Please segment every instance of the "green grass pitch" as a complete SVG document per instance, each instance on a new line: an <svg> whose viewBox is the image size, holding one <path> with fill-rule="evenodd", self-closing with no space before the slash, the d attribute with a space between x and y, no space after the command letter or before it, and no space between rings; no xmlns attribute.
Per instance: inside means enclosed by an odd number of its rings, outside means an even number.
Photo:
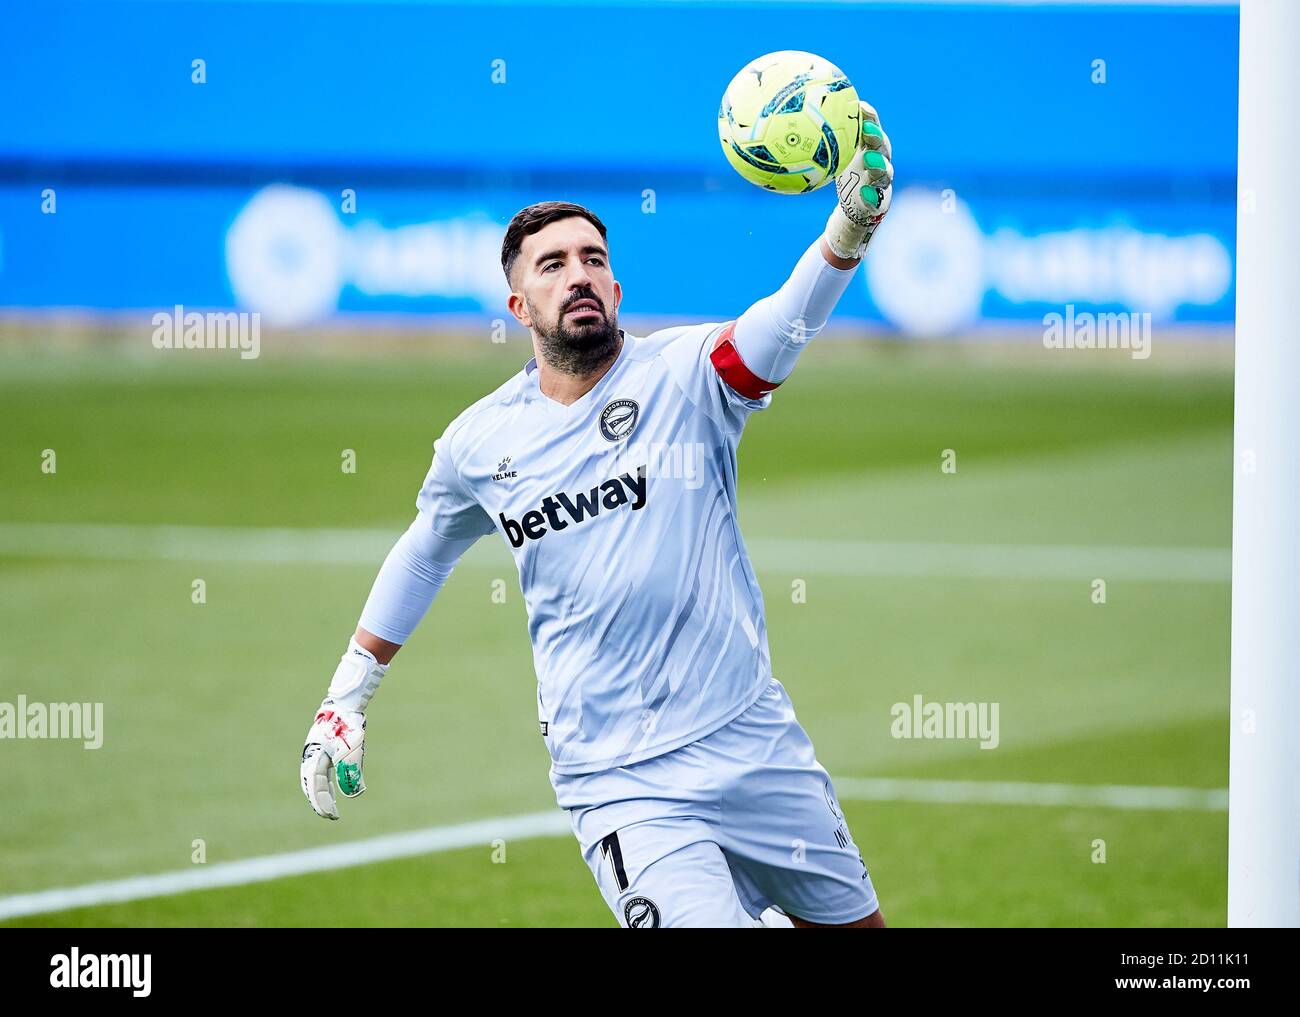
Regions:
<svg viewBox="0 0 1300 1017"><path fill-rule="evenodd" d="M347 562L255 561L59 549L57 527L34 546L33 523L362 530L398 535L410 519L434 439L461 408L505 379L528 357L523 346L429 342L430 352L348 359L281 355L243 363L217 351L127 356L3 354L0 369L0 615L0 701L103 702L105 744L0 740L0 896L191 867L197 840L210 864L412 830L555 808L534 710L534 679L517 580L502 541L486 542L461 566L393 668L369 713L366 795L341 804L341 823L317 820L297 787L301 741L384 553ZM824 344L811 346L794 377L751 422L741 447L740 519L765 591L774 664L831 775L1223 788L1227 785L1229 584L1223 580L1088 572L1089 547L1226 548L1230 539L1232 385L1226 358L1135 361L1079 351L972 352L968 347ZM1222 925L1226 916L1226 813L845 800L845 810L892 925ZM267 882L32 916L14 925L614 925L570 836L553 836L482 846ZM921 694L927 701L998 702L1001 744L891 738L890 706ZM1081 563L1077 575L974 575L956 566L969 545L1067 546ZM828 560L845 541L955 545L952 574L931 549L931 567L905 576ZM57 473L41 472L42 450L56 451ZM321 884L343 890L323 913ZM345 449L356 451L357 473L339 469ZM1092 602L1095 578L1107 579L1105 604ZM940 471L943 450L956 452L957 472ZM206 604L191 602L194 579L206 582Z"/></svg>

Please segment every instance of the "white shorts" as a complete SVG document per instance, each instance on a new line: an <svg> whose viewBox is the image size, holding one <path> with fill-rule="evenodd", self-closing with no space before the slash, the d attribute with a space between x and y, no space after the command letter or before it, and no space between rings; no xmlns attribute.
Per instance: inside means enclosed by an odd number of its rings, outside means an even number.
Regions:
<svg viewBox="0 0 1300 1017"><path fill-rule="evenodd" d="M773 906L791 915L822 924L847 924L876 912L878 901L865 865L851 837L826 770L816 760L812 743L797 721L791 699L775 677L751 707L717 731L669 753L623 767L581 775L550 775L560 805L569 811L573 830L607 904L624 927L694 926L752 927L760 913Z"/></svg>

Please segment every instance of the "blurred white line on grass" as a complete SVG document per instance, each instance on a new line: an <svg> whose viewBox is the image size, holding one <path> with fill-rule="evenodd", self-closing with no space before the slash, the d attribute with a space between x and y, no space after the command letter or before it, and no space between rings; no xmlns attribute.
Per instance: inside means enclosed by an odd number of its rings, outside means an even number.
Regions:
<svg viewBox="0 0 1300 1017"><path fill-rule="evenodd" d="M48 890L0 898L0 920L83 907L126 902L200 890L238 886L342 868L488 844L497 838L516 839L571 834L570 822L565 812L553 810L375 837L333 845L116 880Z"/></svg>
<svg viewBox="0 0 1300 1017"><path fill-rule="evenodd" d="M322 847L116 880L0 897L0 921L33 915L259 882L488 844L497 838L520 839L570 835L571 829L567 815L559 809L381 836ZM984 804L1142 810L1227 811L1227 790L1192 788L843 777L834 779L837 792L842 800L892 801L932 804Z"/></svg>
<svg viewBox="0 0 1300 1017"><path fill-rule="evenodd" d="M835 779L835 789L840 798L851 800L923 802L946 804L985 804L1107 808L1133 810L1158 810L1227 811L1229 793L1224 789L1114 785L1088 785L1020 782L966 781L850 777Z"/></svg>
<svg viewBox="0 0 1300 1017"><path fill-rule="evenodd" d="M1172 582L1228 582L1232 565L1229 548L1092 545L1040 545L772 538L746 540L757 570L769 572L854 576L1088 581L1094 579ZM317 529L31 523L0 523L0 556L27 558L199 561L369 565L377 569L402 530L398 529ZM507 553L502 543L488 538L472 548L461 567L500 567Z"/></svg>

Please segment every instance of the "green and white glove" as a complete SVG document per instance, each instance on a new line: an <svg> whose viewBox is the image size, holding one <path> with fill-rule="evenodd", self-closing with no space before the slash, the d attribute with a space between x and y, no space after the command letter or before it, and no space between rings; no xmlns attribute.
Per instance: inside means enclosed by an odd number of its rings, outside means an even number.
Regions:
<svg viewBox="0 0 1300 1017"><path fill-rule="evenodd" d="M364 713L387 668L353 639L338 666L327 693L309 730L302 755L300 773L302 789L314 811L323 818L337 820L339 815L333 790L334 782L345 797L357 797L367 788L362 775L366 719Z"/></svg>
<svg viewBox="0 0 1300 1017"><path fill-rule="evenodd" d="M825 235L828 245L837 256L846 259L861 259L871 239L890 206L893 176L891 144L880 125L879 116L871 105L861 101L860 140L858 150L848 166L835 180L839 203L828 220Z"/></svg>

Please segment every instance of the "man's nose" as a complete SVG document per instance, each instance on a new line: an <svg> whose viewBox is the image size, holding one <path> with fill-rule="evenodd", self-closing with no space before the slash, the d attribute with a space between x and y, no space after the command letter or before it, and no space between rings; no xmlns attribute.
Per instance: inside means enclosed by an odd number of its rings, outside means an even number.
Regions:
<svg viewBox="0 0 1300 1017"><path fill-rule="evenodd" d="M568 280L569 290L582 289L591 289L594 293L594 284L593 277L585 264L579 263L570 270Z"/></svg>

